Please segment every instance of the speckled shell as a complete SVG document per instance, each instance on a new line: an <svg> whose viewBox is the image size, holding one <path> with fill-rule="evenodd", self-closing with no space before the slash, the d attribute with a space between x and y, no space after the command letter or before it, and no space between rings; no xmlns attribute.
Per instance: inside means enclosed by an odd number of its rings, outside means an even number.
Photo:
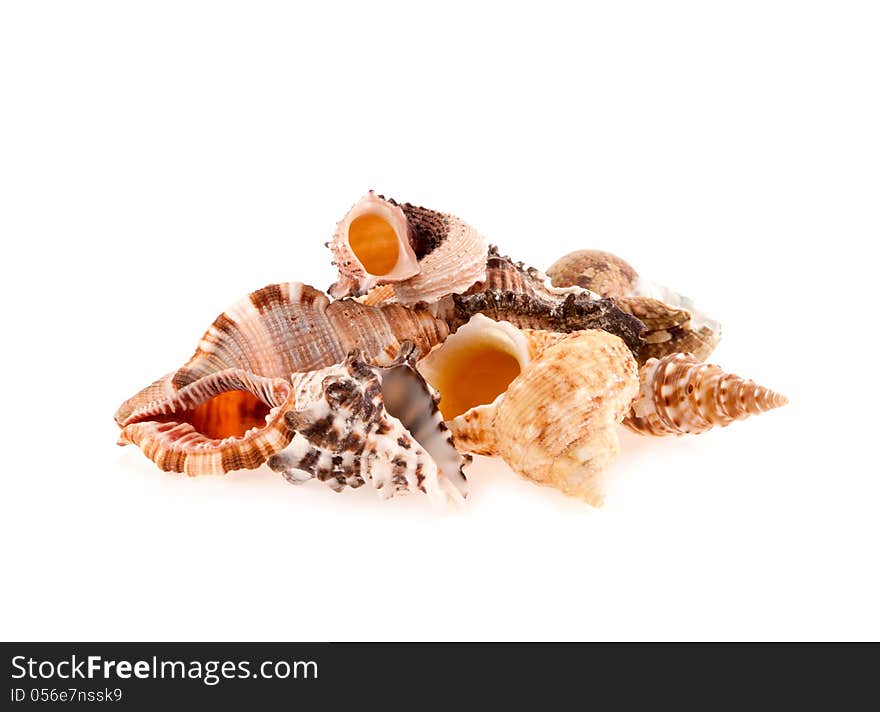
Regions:
<svg viewBox="0 0 880 712"><path fill-rule="evenodd" d="M787 398L733 374L728 374L716 365L701 363L691 354L676 353L660 359L650 359L639 371L640 386L638 396L624 422L631 430L646 435L679 435L704 432L716 426L724 427L733 422L787 404Z"/></svg>
<svg viewBox="0 0 880 712"><path fill-rule="evenodd" d="M289 446L269 459L269 466L295 485L315 477L339 492L347 486L354 488L368 484L383 498L403 493L424 492L437 504L461 500L467 495L467 483L462 468L470 459L459 454L437 408L437 397L414 368L416 349L410 344L405 344L397 360L389 367L374 367L353 351L342 364L304 374L294 374L292 381L298 402L310 405L286 413L286 423L293 436Z"/></svg>
<svg viewBox="0 0 880 712"><path fill-rule="evenodd" d="M218 474L234 470L258 468L272 454L285 447L293 437L285 425L284 414L295 406L295 396L290 383L286 379L261 377L238 369L228 369L208 375L178 389L173 389L169 380L158 381L144 404L134 408L120 420L120 445L135 444L163 471L184 472L188 475ZM181 415L221 395L235 392L250 394L270 409L262 426L258 422L243 435L215 438L203 434Z"/></svg>
<svg viewBox="0 0 880 712"><path fill-rule="evenodd" d="M603 299L577 286L561 289L553 287L546 276L536 269L526 266L498 253L497 247L492 246L487 257L486 278L475 284L464 295L454 295L440 302L438 314L445 319L453 332L475 314L482 314L498 321L507 321L521 328L569 333L576 330L600 329L620 337L634 353L641 348L640 334L645 326L636 317L621 310L609 299Z"/></svg>
<svg viewBox="0 0 880 712"><path fill-rule="evenodd" d="M487 247L484 239L475 229L457 217L407 203L400 204L370 191L341 220L329 245L339 273L338 280L329 290L333 297L362 296L378 285L390 285L394 301L407 305L423 302L431 303L446 295L462 292L484 276ZM378 215L394 229L398 245L398 259L391 271L381 275L370 274L355 254L349 242L349 230L353 221L365 215Z"/></svg>
<svg viewBox="0 0 880 712"><path fill-rule="evenodd" d="M579 250L568 254L559 259L546 271L554 287L563 288L575 285L587 289L604 297L619 297L632 294L638 279L637 271L623 259L610 253L596 250Z"/></svg>
<svg viewBox="0 0 880 712"><path fill-rule="evenodd" d="M381 365L391 363L404 341L412 341L421 353L426 353L435 345L443 341L449 332L446 324L426 311L392 304L373 307L349 299L330 302L326 295L303 283L287 283L268 286L251 294L220 315L203 336L194 355L184 366L149 386L124 403L115 415L118 423L125 421L135 410L143 408L158 399L167 398L183 387L213 373L232 368L265 377L288 378L291 373L313 370L341 362L349 351L357 348L371 361Z"/></svg>
<svg viewBox="0 0 880 712"><path fill-rule="evenodd" d="M611 297L620 309L640 319L644 323L643 341L637 355L640 365L652 358L661 358L671 353L686 352L692 353L700 360L707 358L718 344L721 334L721 325L697 309L691 300L668 288L641 277L630 264L613 254L596 250L578 250L562 257L548 269L553 285L560 288L578 286L588 289L604 297Z"/></svg>
<svg viewBox="0 0 880 712"><path fill-rule="evenodd" d="M522 371L492 403L474 407L447 422L459 449L479 454L501 456L512 469L522 476L538 483L555 487L570 495L582 498L594 506L603 504L603 475L619 451L617 429L638 390L637 364L621 339L601 330L582 331L564 334L517 329L508 323L495 322L478 315L418 365L431 383L445 363L443 350L456 348L456 340L473 339L506 340L507 352L517 357Z"/></svg>

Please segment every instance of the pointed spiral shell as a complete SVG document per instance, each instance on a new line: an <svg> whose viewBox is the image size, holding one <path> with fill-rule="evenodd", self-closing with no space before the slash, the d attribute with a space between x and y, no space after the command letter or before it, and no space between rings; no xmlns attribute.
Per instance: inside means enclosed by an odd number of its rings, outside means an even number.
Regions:
<svg viewBox="0 0 880 712"><path fill-rule="evenodd" d="M704 432L714 427L725 427L733 422L785 405L788 401L785 397L734 374L725 373L718 365L700 363L692 354L674 353L659 359L651 358L640 370L640 391L624 423L635 432L647 435L679 435Z"/></svg>

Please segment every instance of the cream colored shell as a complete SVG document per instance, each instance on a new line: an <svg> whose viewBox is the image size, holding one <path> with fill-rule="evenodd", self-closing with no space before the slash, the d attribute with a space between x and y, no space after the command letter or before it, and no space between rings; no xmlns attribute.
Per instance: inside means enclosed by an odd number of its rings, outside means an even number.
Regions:
<svg viewBox="0 0 880 712"><path fill-rule="evenodd" d="M501 456L514 471L531 481L555 487L599 507L603 501L603 474L619 452L617 429L638 390L637 364L622 340L604 331L592 330L563 334L517 329L507 322L495 322L478 314L418 365L431 385L444 384L445 370L463 350L500 349L517 359L521 372L490 402L475 406L447 421L458 449L479 454Z"/></svg>

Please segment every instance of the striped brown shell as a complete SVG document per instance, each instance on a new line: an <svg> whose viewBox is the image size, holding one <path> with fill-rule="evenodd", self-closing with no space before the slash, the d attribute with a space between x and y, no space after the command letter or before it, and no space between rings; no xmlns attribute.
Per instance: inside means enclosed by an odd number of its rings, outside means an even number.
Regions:
<svg viewBox="0 0 880 712"><path fill-rule="evenodd" d="M184 472L189 475L219 474L234 470L256 468L289 443L292 437L285 424L284 414L296 405L293 390L287 379L262 377L237 369L229 369L208 375L179 389L172 389L169 382L157 382L148 402L134 408L118 421L121 428L119 444L135 444L163 471Z"/></svg>
<svg viewBox="0 0 880 712"><path fill-rule="evenodd" d="M736 375L726 373L717 365L701 363L691 354L677 353L668 355L661 359L651 359L639 370L640 391L623 423L634 431L646 435L679 435L704 432L714 427L725 427L733 422L785 405L788 400L783 396Z"/></svg>
<svg viewBox="0 0 880 712"><path fill-rule="evenodd" d="M269 456L269 441L276 450L290 442L286 435L257 441L260 455L240 453L241 443L226 441L217 448L232 447L236 453L186 462L188 448L203 451L206 446L196 437L208 411L227 422L226 430L242 437L244 426L255 425L254 418L270 415L264 410L289 405L285 400L268 396L267 378L278 388L277 379L289 380L291 373L309 371L339 363L355 348L377 365L390 364L407 340L422 354L447 337L447 325L423 309L409 309L397 304L367 306L350 299L331 302L326 295L302 283L273 284L249 295L219 316L202 337L194 355L184 366L151 384L123 403L114 417L123 431L121 443L135 443L164 468L196 474L224 472L241 467L256 467ZM215 431L200 433L207 440L217 440ZM187 438L171 447L170 440L186 433ZM237 373L234 379L217 375Z"/></svg>

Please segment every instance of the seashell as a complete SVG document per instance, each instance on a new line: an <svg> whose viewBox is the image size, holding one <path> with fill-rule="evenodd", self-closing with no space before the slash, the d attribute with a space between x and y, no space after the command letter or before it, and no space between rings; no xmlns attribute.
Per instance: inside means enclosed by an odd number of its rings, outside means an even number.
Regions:
<svg viewBox="0 0 880 712"><path fill-rule="evenodd" d="M379 367L366 363L355 350L341 364L309 373L293 375L292 380L297 397L297 409L288 411L284 417L293 438L289 446L269 459L269 467L283 474L288 481L298 484L314 477L340 492L346 486L357 488L368 482L382 497L418 491L426 493L434 502L459 501L467 495L467 482L462 468L470 459L458 453L437 407L437 397L415 368L416 348L407 342L391 366Z"/></svg>
<svg viewBox="0 0 880 712"><path fill-rule="evenodd" d="M530 480L559 488L567 494L581 497L597 507L602 504L602 475L619 450L616 430L638 390L637 364L622 339L599 329L563 334L517 328L507 322L495 322L478 313L419 363L419 368L429 383L441 393L440 409L459 449L477 454L501 456L514 471Z"/></svg>
<svg viewBox="0 0 880 712"><path fill-rule="evenodd" d="M559 259L546 272L555 287L562 288L576 285L605 297L620 297L632 294L638 279L638 274L634 268L621 258L608 252L593 250L579 250L568 254Z"/></svg>
<svg viewBox="0 0 880 712"><path fill-rule="evenodd" d="M484 239L471 226L454 216L405 203L401 204L370 191L346 215L338 224L334 237L329 244L339 273L338 281L328 290L333 297L361 296L377 285L391 285L394 300L402 304L431 303L448 294L462 292L484 276L487 249Z"/></svg>
<svg viewBox="0 0 880 712"><path fill-rule="evenodd" d="M539 271L500 255L496 247L491 246L487 260L485 279L475 284L462 295L453 295L445 299L438 305L437 312L454 331L476 314L482 314L496 321L507 321L519 328L554 331L566 333L579 330L600 329L620 337L634 353L641 347L640 334L644 327L638 319L620 309L610 299L602 299L581 288L575 287L560 289L553 287L546 276Z"/></svg>
<svg viewBox="0 0 880 712"><path fill-rule="evenodd" d="M671 353L688 352L703 360L709 356L720 341L721 325L697 309L692 301L668 288L640 277L631 265L611 253L595 250L579 250L561 257L548 270L553 285L560 288L578 286L595 292L603 297L613 298L616 305L625 312L637 317L644 323L643 342L637 354L640 365L652 358L661 358Z"/></svg>
<svg viewBox="0 0 880 712"><path fill-rule="evenodd" d="M121 428L120 445L135 444L164 471L183 472L189 475L217 474L240 469L252 469L260 466L270 455L286 446L292 437L286 426L284 414L295 406L295 395L290 383L284 379L258 376L239 369L227 369L203 377L176 390L169 380L156 381L149 399L117 419Z"/></svg>
<svg viewBox="0 0 880 712"><path fill-rule="evenodd" d="M651 358L661 358L672 353L684 352L691 353L700 361L705 360L713 352L720 340L720 324L704 319L700 313L673 306L654 298L643 296L616 297L615 303L620 309L638 318L646 326L642 336L643 342L638 353L638 360L641 365Z"/></svg>
<svg viewBox="0 0 880 712"><path fill-rule="evenodd" d="M785 397L733 374L727 374L719 366L701 363L691 354L678 353L668 355L661 359L650 359L639 371L640 386L638 395L623 423L634 431L646 435L678 435L704 432L716 426L725 427L734 421L785 405L788 401Z"/></svg>
<svg viewBox="0 0 880 712"><path fill-rule="evenodd" d="M372 361L380 365L392 362L404 341L411 340L422 353L426 353L449 334L446 324L423 309L409 309L397 304L370 307L348 299L331 302L326 295L301 282L271 285L252 293L219 316L203 336L194 355L184 366L149 386L124 403L116 414L117 423L127 422L132 414L171 397L181 389L219 371L237 369L259 376L287 379L291 373L309 371L341 362L351 349L359 349Z"/></svg>

